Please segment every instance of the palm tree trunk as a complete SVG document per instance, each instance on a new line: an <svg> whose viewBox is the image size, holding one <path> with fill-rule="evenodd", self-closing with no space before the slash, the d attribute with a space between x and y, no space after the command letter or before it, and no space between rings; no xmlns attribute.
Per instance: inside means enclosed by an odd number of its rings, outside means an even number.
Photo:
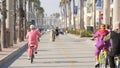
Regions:
<svg viewBox="0 0 120 68"><path fill-rule="evenodd" d="M73 29L76 30L75 18L74 13L74 12L73 12ZM73 11L74 11L75 3L75 0L73 0Z"/></svg>
<svg viewBox="0 0 120 68"><path fill-rule="evenodd" d="M13 46L13 38L14 34L12 33L14 33L13 28L14 30L13 26L14 25L10 23L13 23L13 12L14 8L12 7L14 7L13 3L14 5L14 0L9 1L11 0L7 0L6 3L8 6L6 7L8 11L7 12L7 17L6 22L7 20L6 25L6 36L7 38L6 43L8 47Z"/></svg>
<svg viewBox="0 0 120 68"><path fill-rule="evenodd" d="M21 41L24 41L24 26L23 22L24 18L23 20L24 15L23 4L23 0L21 0Z"/></svg>
<svg viewBox="0 0 120 68"><path fill-rule="evenodd" d="M68 7L69 19L69 28L71 31L71 1L68 2Z"/></svg>
<svg viewBox="0 0 120 68"><path fill-rule="evenodd" d="M0 52L2 49L2 47L5 48L9 47L6 45L6 0L3 0L2 2L1 11L2 9L1 15L2 13L2 18L1 23L2 21L1 28L1 43Z"/></svg>
<svg viewBox="0 0 120 68"><path fill-rule="evenodd" d="M24 38L26 36L27 32L27 26L26 15L26 7L27 3L26 5L26 0L25 1L25 7L24 5L25 9L24 13L25 11L24 15L25 13L24 22L25 20L24 27Z"/></svg>
<svg viewBox="0 0 120 68"><path fill-rule="evenodd" d="M96 30L96 11L95 7L96 9L95 4L95 0L93 0L93 8L92 13L93 11L92 16L92 21L94 26L94 30Z"/></svg>
<svg viewBox="0 0 120 68"><path fill-rule="evenodd" d="M28 0L28 11L27 15L28 13L27 22L27 29L30 24L30 0Z"/></svg>
<svg viewBox="0 0 120 68"><path fill-rule="evenodd" d="M65 28L67 32L67 7L65 3Z"/></svg>
<svg viewBox="0 0 120 68"><path fill-rule="evenodd" d="M120 21L120 10L119 12L120 8L119 9L120 5L120 0L114 0L113 5L113 9L114 7L113 12L113 29L115 29L115 24L118 22L116 21Z"/></svg>
<svg viewBox="0 0 120 68"><path fill-rule="evenodd" d="M109 24L110 26L110 0L104 0L104 9L103 7L104 13L103 13L104 15L103 19L104 17L103 21L105 24Z"/></svg>
<svg viewBox="0 0 120 68"><path fill-rule="evenodd" d="M80 30L83 30L84 28L84 1L82 0L80 0Z"/></svg>
<svg viewBox="0 0 120 68"><path fill-rule="evenodd" d="M84 28L84 0L80 0L79 3L80 1L80 38L81 36L82 31Z"/></svg>
<svg viewBox="0 0 120 68"><path fill-rule="evenodd" d="M14 0L14 43L16 44L17 43L16 30L16 0Z"/></svg>
<svg viewBox="0 0 120 68"><path fill-rule="evenodd" d="M22 25L21 27L22 21L22 9L21 4L21 0L18 0L18 42L21 42L22 40L21 35L21 31Z"/></svg>
<svg viewBox="0 0 120 68"><path fill-rule="evenodd" d="M67 12L66 3L63 7L64 17L64 25L65 23L64 27L66 31L67 29Z"/></svg>

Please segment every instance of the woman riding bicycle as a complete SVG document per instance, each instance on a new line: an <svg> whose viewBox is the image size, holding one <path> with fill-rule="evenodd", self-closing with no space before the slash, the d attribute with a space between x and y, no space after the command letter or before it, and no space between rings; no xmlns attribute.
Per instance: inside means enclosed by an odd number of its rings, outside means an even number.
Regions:
<svg viewBox="0 0 120 68"><path fill-rule="evenodd" d="M31 31L27 32L26 38L28 39L28 59L30 59L31 53L32 48L30 46L31 44L35 44L35 53L37 53L38 45L38 37L42 36L41 35L39 31L37 30L36 29L34 25L30 25L30 30Z"/></svg>
<svg viewBox="0 0 120 68"><path fill-rule="evenodd" d="M91 40L95 40L93 39L97 38L97 43L95 44L96 48L95 55L96 63L95 67L98 67L99 65L99 56L100 52L104 47L106 51L107 51L110 45L110 42L107 42L103 40L103 37L107 35L109 33L106 29L104 24L102 24L100 28L102 29L100 29L95 33L91 39Z"/></svg>

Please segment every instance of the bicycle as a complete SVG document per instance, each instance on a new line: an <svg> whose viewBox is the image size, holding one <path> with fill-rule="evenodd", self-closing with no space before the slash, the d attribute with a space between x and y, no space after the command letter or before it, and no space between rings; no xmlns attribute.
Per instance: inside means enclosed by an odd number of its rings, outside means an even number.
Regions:
<svg viewBox="0 0 120 68"><path fill-rule="evenodd" d="M32 51L31 52L31 57L30 55L31 63L33 63L33 60L35 56L34 53L35 55L35 45L33 44L32 43L30 47Z"/></svg>
<svg viewBox="0 0 120 68"><path fill-rule="evenodd" d="M94 68L107 68L108 62L108 52L106 51L106 47L103 47L103 49L101 49L99 56L99 60L98 58L99 62L99 65L96 67ZM94 38L90 39L93 40L94 40Z"/></svg>
<svg viewBox="0 0 120 68"><path fill-rule="evenodd" d="M108 62L108 54L103 48L100 52L99 57L99 64L100 64L98 68L107 68Z"/></svg>
<svg viewBox="0 0 120 68"><path fill-rule="evenodd" d="M120 55L116 56L115 55L114 59L116 67L116 68L120 68Z"/></svg>

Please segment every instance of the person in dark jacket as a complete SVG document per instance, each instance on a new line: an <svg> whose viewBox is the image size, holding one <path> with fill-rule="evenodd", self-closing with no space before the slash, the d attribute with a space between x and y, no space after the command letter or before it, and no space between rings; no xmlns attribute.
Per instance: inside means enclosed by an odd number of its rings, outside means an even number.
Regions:
<svg viewBox="0 0 120 68"><path fill-rule="evenodd" d="M104 40L109 40L110 39L112 44L109 52L109 56L108 54L109 58L110 68L115 68L115 66L114 57L120 55L120 22L116 22L115 26L113 30L114 31L111 31L108 35L104 37Z"/></svg>
<svg viewBox="0 0 120 68"><path fill-rule="evenodd" d="M59 30L57 26L55 30L56 32L56 36L59 36Z"/></svg>

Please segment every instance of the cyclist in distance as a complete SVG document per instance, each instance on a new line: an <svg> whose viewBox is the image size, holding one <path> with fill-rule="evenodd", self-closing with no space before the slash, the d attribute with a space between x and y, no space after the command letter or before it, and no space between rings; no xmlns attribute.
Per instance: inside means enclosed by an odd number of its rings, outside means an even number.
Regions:
<svg viewBox="0 0 120 68"><path fill-rule="evenodd" d="M28 59L30 59L32 47L31 49L30 44L35 44L36 45L35 48L35 54L37 54L38 44L38 39L41 35L39 31L38 31L34 25L30 25L30 30L31 31L27 32L26 38L28 39Z"/></svg>
<svg viewBox="0 0 120 68"><path fill-rule="evenodd" d="M109 33L107 29L106 31L105 25L103 23L100 27L100 29L96 31L96 32L91 39L91 40L95 40L93 39L97 38L97 41L95 45L96 48L95 53L96 64L95 67L99 67L99 55L101 50L105 47L105 48L107 51L110 45L109 46L109 42L105 42L103 39L103 37L107 35Z"/></svg>
<svg viewBox="0 0 120 68"><path fill-rule="evenodd" d="M106 36L104 38L105 42L107 40L111 40L111 44L112 43L110 48L109 55L108 54L109 58L110 68L116 68L115 65L114 57L116 56L120 56L120 22L118 22L120 21L116 22L114 29Z"/></svg>

